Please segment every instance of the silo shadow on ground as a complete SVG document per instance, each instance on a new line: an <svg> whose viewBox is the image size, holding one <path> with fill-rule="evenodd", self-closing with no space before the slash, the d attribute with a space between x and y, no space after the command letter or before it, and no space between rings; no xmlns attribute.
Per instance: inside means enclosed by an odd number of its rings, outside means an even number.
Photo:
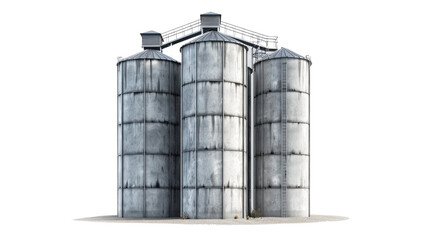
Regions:
<svg viewBox="0 0 429 240"><path fill-rule="evenodd" d="M75 219L77 221L97 222L114 223L144 223L167 224L194 224L217 225L241 225L264 224L280 224L303 223L311 223L324 222L339 221L348 220L349 218L341 216L325 215L312 215L309 217L298 217L282 218L272 217L250 218L248 221L246 218L242 219L192 219L170 218L119 218L115 215L108 215L104 216L99 216Z"/></svg>

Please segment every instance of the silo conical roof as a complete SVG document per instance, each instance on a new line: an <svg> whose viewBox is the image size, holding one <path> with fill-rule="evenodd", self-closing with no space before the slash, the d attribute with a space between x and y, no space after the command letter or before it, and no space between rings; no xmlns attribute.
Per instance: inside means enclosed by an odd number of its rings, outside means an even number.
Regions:
<svg viewBox="0 0 429 240"><path fill-rule="evenodd" d="M217 31L210 31L182 46L182 48L187 45L194 43L205 42L226 42L238 44L247 48L244 44L225 34L221 33Z"/></svg>
<svg viewBox="0 0 429 240"><path fill-rule="evenodd" d="M288 49L282 47L278 50L272 53L256 62L256 63L267 60L272 59L285 58L289 58L302 59L310 62L311 65L311 60L298 54Z"/></svg>
<svg viewBox="0 0 429 240"><path fill-rule="evenodd" d="M157 50L149 49L143 51L133 55L126 58L121 59L119 62L131 60L139 60L148 59L165 60L179 63L181 63L176 60L168 56Z"/></svg>

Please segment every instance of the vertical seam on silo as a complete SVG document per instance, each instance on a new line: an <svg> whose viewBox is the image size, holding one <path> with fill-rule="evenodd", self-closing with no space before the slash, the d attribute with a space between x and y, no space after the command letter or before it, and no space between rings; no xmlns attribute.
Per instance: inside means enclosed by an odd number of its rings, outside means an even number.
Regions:
<svg viewBox="0 0 429 240"><path fill-rule="evenodd" d="M123 103L123 96L124 90L123 92L124 84L124 77L125 73L123 70L122 64L121 69L122 67L121 76L122 74L121 79L121 217L124 217L124 198L123 200L124 192L123 184L124 176L123 178L124 166L124 149L123 145L124 140L123 129L123 108L124 110ZM125 67L127 64L125 61L124 63Z"/></svg>
<svg viewBox="0 0 429 240"><path fill-rule="evenodd" d="M221 195L222 197L222 219L224 219L224 194L225 190L224 185L224 122L225 118L224 113L224 56L225 46L225 42L222 42L222 51L221 56L222 66L221 68L222 72L222 132L221 130L222 138L222 168L221 166L222 172L222 191Z"/></svg>
<svg viewBox="0 0 429 240"><path fill-rule="evenodd" d="M254 118L252 109L253 103L253 93L252 95L253 87L252 74L248 73L247 80L248 88L247 90L248 94L247 98L248 104L247 109L248 121L247 119L248 129L248 145L247 149L248 163L248 176L247 181L248 187L247 185L248 193L248 204L247 211L249 216L249 212L254 206L254 199L253 180L254 176L253 172L254 168L253 163L253 150L252 145L253 139L252 134L253 122L253 118ZM251 48L251 61L250 63L252 68L254 69L253 62L253 48Z"/></svg>
<svg viewBox="0 0 429 240"><path fill-rule="evenodd" d="M180 194L180 216L183 217L183 159L182 155L183 145L182 146L183 138L182 134L183 135L182 131L183 127L183 118L182 120L183 114L183 87L182 83L183 77L183 66L184 68L183 61L183 53L182 51L182 56L181 73L181 77L179 81L180 85L180 121L180 153Z"/></svg>
<svg viewBox="0 0 429 240"><path fill-rule="evenodd" d="M144 120L144 125L143 129L144 133L143 135L144 141L143 146L144 144L143 157L144 164L143 175L143 186L144 190L143 196L144 194L143 201L143 217L146 217L146 181L147 175L146 177L147 172L146 167L146 133L147 135L146 120L147 109L146 100L146 86L147 80L145 72L146 71L145 64L146 66L146 61L144 61L143 73L143 77L144 81L143 80L144 95L143 93L144 101L144 117L143 122ZM150 79L152 76L152 60L149 60L149 69Z"/></svg>
<svg viewBox="0 0 429 240"><path fill-rule="evenodd" d="M264 129L265 121L264 123L265 118L264 111L264 94L265 88L264 90L265 85L264 82L265 84L264 67L262 62L261 65L261 72L262 72L261 76L262 82L259 84L262 84L261 105L261 114L262 118L261 121L262 125L259 127L262 127L262 139L260 148L262 149L262 156L261 154L262 159L260 159L261 163L261 191L261 206L260 204L261 210L261 216L265 216L264 211L264 193L265 189L264 178L264 174L265 154L264 155L265 148L265 144L264 142L265 138L265 133Z"/></svg>
<svg viewBox="0 0 429 240"><path fill-rule="evenodd" d="M310 136L311 130L310 132L311 127L310 120L310 81L310 65L307 61L308 84L308 217L310 217L310 160L311 156L310 151Z"/></svg>
<svg viewBox="0 0 429 240"><path fill-rule="evenodd" d="M197 116L197 101L198 103L197 94L197 61L198 63L197 55L198 57L197 50L197 43L194 44L195 60L195 82L194 80L195 88L195 120L194 127L195 125L194 139L195 151L194 155L195 163L195 218L198 218L198 210L197 206L198 200L198 181L197 175L198 171L197 156L197 137L198 139L197 130L198 132L197 123L198 123Z"/></svg>
<svg viewBox="0 0 429 240"><path fill-rule="evenodd" d="M168 176L168 183L170 198L168 215L171 216L172 208L173 204L172 187L171 182L172 178L171 169L172 164L171 157L171 126L172 128L171 121L171 110L172 104L171 97L171 81L172 83L171 74L171 70L172 72L171 66L171 62L168 62L169 71L168 72L168 84L169 88L168 93L168 131L168 139L169 143L168 148L168 157L167 166L168 172L167 170Z"/></svg>
<svg viewBox="0 0 429 240"><path fill-rule="evenodd" d="M287 163L287 118L286 114L287 114L286 110L287 106L287 82L286 74L287 64L285 59L284 62L280 61L281 67L280 66L281 75L280 73L281 79L281 108L280 112L281 116L281 155L282 173L281 196L281 205L280 209L281 213L281 217L286 217L286 204L287 196L286 198L287 192L287 177L286 175Z"/></svg>
<svg viewBox="0 0 429 240"><path fill-rule="evenodd" d="M246 64L244 58L244 53L245 49L243 47L242 49L242 61L243 59L242 68L243 68L242 75L242 84L243 82L242 89L242 217L244 218L245 213L244 204L245 194L244 183L245 179L244 170L244 162L245 150L244 146L245 136L244 137L245 129L244 120L245 114L244 110L245 100L244 90L245 76L245 71L247 71Z"/></svg>

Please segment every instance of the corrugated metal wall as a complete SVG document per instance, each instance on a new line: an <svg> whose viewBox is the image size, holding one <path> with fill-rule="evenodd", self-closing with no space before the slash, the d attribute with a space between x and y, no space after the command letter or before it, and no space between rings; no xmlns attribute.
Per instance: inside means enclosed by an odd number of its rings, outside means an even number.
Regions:
<svg viewBox="0 0 429 240"><path fill-rule="evenodd" d="M256 169L255 173L256 189L256 208L265 216L278 217L282 216L282 209L286 217L309 217L309 93L309 64L307 60L291 58L275 58L261 61L255 64L255 123L255 155ZM284 109L286 109L286 121L282 120L282 104L286 104ZM286 163L282 162L282 143L285 147ZM286 87L282 90L282 78L286 79ZM285 97L282 103L282 93ZM286 164L285 168L282 164Z"/></svg>
<svg viewBox="0 0 429 240"><path fill-rule="evenodd" d="M194 218L222 218L245 217L247 213L247 117L247 84L246 47L234 43L211 41L194 43L186 45L182 48L182 169L182 184L182 215Z"/></svg>
<svg viewBox="0 0 429 240"><path fill-rule="evenodd" d="M179 156L180 152L179 142L180 136L180 64L171 61L150 59L122 61L118 65L118 195L118 217L179 217L180 190L180 160Z"/></svg>

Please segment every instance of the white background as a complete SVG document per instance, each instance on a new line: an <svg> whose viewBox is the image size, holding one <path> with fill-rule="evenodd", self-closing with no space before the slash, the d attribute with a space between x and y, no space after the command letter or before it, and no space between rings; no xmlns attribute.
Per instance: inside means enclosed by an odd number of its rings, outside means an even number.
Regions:
<svg viewBox="0 0 429 240"><path fill-rule="evenodd" d="M175 239L226 239L315 239L427 239L429 200L428 192L429 174L428 142L429 130L428 13L425 1L246 1L206 1L1 1L0 6L0 61L1 65L0 126L1 239L144 239L149 237ZM140 32L151 30L162 32L197 19L207 11L222 13L222 20L265 34L279 36L279 44L300 54L312 56L311 79L311 208L312 214L336 215L350 217L347 221L320 223L258 226L213 226L118 224L73 221L77 218L116 214L116 57L128 56L141 51ZM180 60L179 48L165 49L166 54Z"/></svg>

